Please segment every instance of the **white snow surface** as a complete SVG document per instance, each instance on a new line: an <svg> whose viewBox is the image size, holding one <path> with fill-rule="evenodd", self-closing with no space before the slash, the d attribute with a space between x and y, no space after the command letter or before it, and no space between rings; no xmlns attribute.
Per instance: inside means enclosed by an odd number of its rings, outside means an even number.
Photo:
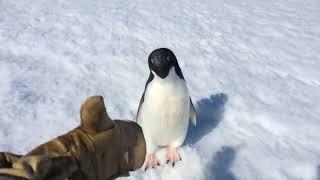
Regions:
<svg viewBox="0 0 320 180"><path fill-rule="evenodd" d="M36 146L70 130L79 124L79 109L82 102L89 96L98 94L104 96L110 117L134 120L148 74L147 57L152 50L161 47L167 47L173 50L177 57L188 84L189 90L198 112L198 127L189 129L188 139L181 149L183 160L173 168L167 165L145 172L141 170L131 173L131 177L119 179L144 180L172 179L245 180L320 180L320 0L241 0L203 0L199 1L183 0L140 0L136 1L116 0L109 1L97 0L0 0L0 151L11 151L17 153L25 153Z"/></svg>

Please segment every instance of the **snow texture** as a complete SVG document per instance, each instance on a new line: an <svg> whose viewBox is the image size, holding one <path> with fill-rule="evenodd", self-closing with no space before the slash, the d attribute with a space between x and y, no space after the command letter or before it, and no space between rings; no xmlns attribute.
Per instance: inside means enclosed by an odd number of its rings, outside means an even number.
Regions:
<svg viewBox="0 0 320 180"><path fill-rule="evenodd" d="M0 0L0 151L11 151L17 153L25 153L34 147L70 130L79 124L79 106L89 96L99 94L104 96L109 113L113 118L134 119L148 74L147 55L156 48L167 47L174 51L179 61L198 113L198 125L195 129L190 126L187 139L181 151L183 161L173 168L165 165L154 170L133 172L131 177L119 179L144 180L170 179L247 180L320 180L320 12L320 0L268 0L264 1L250 0L237 1L231 0L203 0L199 1L183 0L139 0L135 1L117 0L110 1L94 0Z"/></svg>

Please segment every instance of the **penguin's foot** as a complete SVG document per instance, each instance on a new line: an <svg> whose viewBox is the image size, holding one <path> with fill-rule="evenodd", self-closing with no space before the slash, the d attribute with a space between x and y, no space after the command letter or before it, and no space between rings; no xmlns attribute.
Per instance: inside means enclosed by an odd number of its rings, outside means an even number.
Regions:
<svg viewBox="0 0 320 180"><path fill-rule="evenodd" d="M148 169L155 168L156 166L160 166L160 163L155 154L154 153L152 154L148 154L146 158L145 167L145 171Z"/></svg>
<svg viewBox="0 0 320 180"><path fill-rule="evenodd" d="M179 161L183 160L182 159L176 147L172 147L170 146L167 153L166 160L167 158L166 164L171 163L172 163L172 167L174 167L176 162Z"/></svg>

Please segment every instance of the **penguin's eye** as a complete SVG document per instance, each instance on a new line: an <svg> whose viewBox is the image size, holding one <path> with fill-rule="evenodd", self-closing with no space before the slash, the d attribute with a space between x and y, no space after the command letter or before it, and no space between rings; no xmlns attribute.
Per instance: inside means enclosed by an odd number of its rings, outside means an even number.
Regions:
<svg viewBox="0 0 320 180"><path fill-rule="evenodd" d="M170 57L168 55L167 58L166 58L168 62L170 61Z"/></svg>
<svg viewBox="0 0 320 180"><path fill-rule="evenodd" d="M151 59L151 63L153 64L154 63L154 59L152 57Z"/></svg>

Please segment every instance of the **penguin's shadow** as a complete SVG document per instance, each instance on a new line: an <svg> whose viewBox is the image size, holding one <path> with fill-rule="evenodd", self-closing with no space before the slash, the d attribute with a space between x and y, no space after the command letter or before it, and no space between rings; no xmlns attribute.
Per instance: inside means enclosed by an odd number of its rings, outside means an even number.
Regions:
<svg viewBox="0 0 320 180"><path fill-rule="evenodd" d="M199 141L203 137L210 132L216 128L223 119L224 114L225 106L228 100L228 96L223 93L219 93L206 98L201 99L195 104L197 115L197 125L194 127L190 122L189 125L186 139L184 143L186 145L192 145ZM213 158L209 163L207 167L208 171L207 172L206 179L211 180L211 179L224 180L236 180L235 176L231 171L231 167L233 163L236 156L236 151L234 148L227 146L223 146L213 157Z"/></svg>
<svg viewBox="0 0 320 180"><path fill-rule="evenodd" d="M318 165L317 170L317 180L320 180L320 165Z"/></svg>
<svg viewBox="0 0 320 180"><path fill-rule="evenodd" d="M184 143L185 145L189 144L190 145L194 144L202 138L202 137L210 132L222 121L226 102L228 101L228 97L226 94L222 93L217 93L219 94L212 95L208 98L204 98L199 100L195 105L197 116L197 123L195 127L194 127L192 123L189 123L189 125L187 135Z"/></svg>
<svg viewBox="0 0 320 180"><path fill-rule="evenodd" d="M208 167L209 173L207 179L226 180L236 180L235 176L234 175L231 171L230 169L233 163L236 156L236 151L234 148L226 146L223 146L221 150L216 153Z"/></svg>

